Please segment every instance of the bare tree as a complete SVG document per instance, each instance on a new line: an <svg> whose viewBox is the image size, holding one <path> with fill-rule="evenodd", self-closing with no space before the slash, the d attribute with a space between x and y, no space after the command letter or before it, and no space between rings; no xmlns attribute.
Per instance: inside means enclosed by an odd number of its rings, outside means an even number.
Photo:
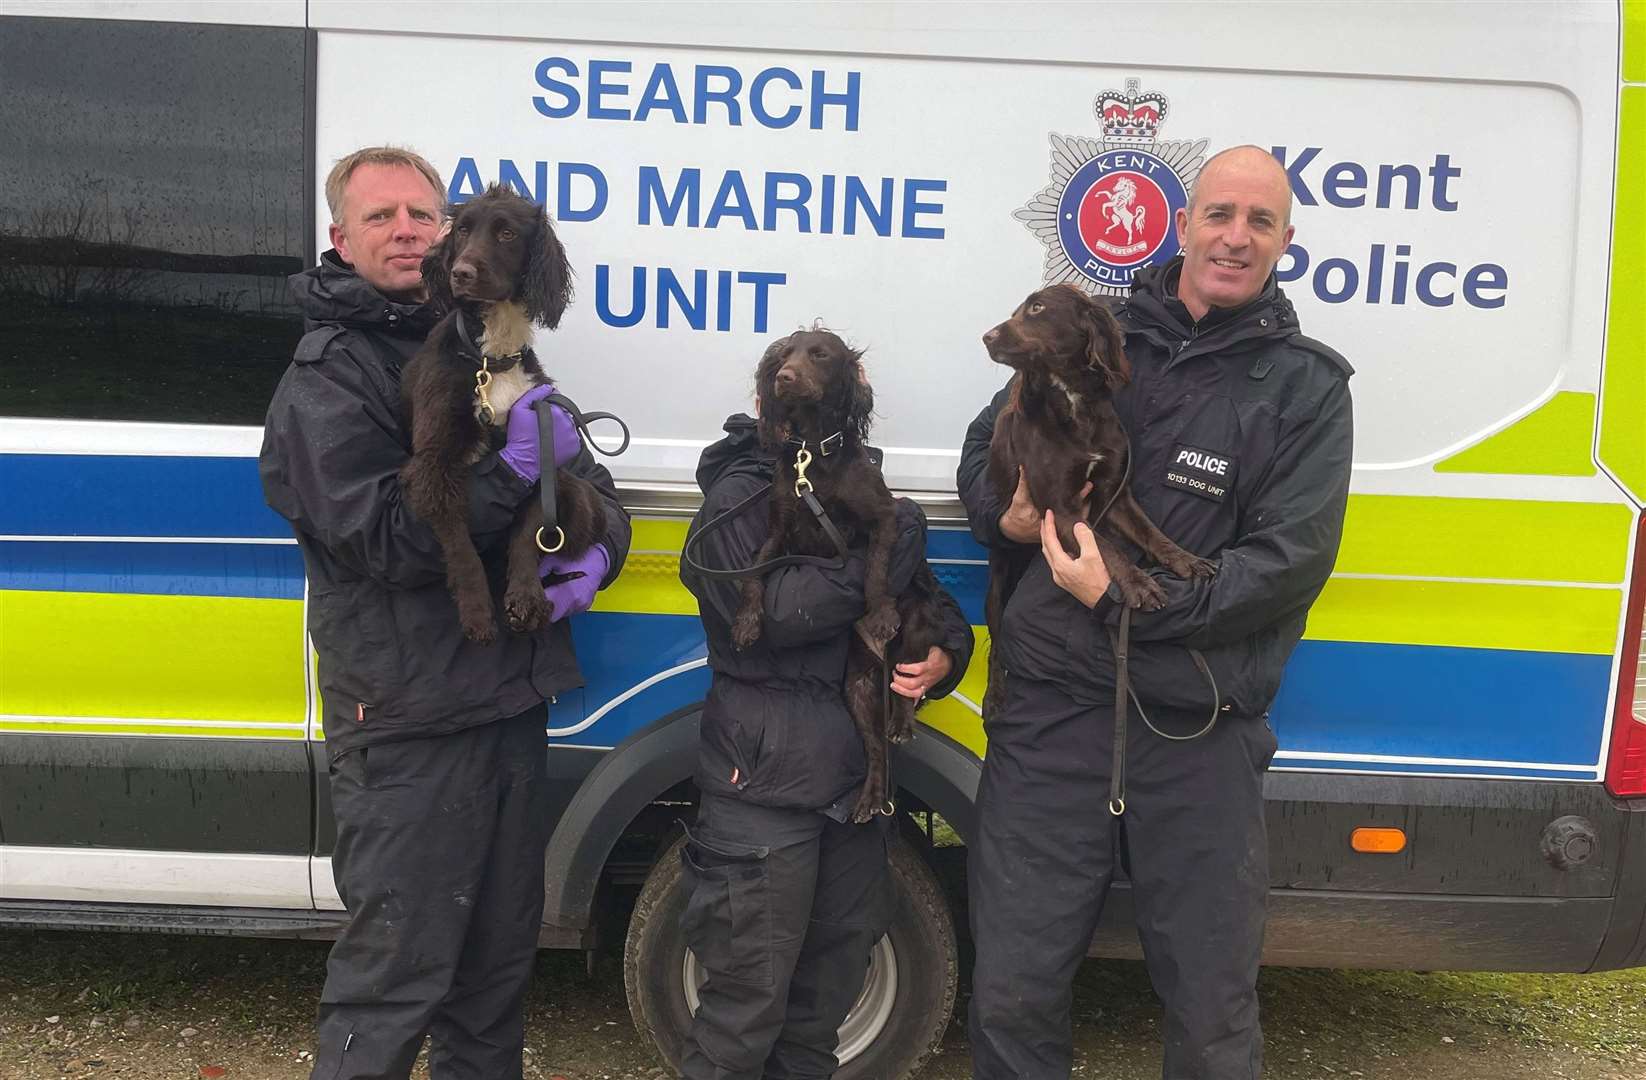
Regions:
<svg viewBox="0 0 1646 1080"><path fill-rule="evenodd" d="M62 199L33 209L24 214L9 214L0 227L0 241L10 252L0 263L0 290L33 295L54 304L73 304L85 297L117 301L132 300L154 273L140 266L132 251L141 243L141 215L137 207L114 208L104 182L82 177L70 180Z"/></svg>
<svg viewBox="0 0 1646 1080"><path fill-rule="evenodd" d="M155 276L155 271L140 266L128 255L122 259L119 248L129 251L142 245L140 208L123 205L116 214L105 188L103 195L103 206L92 223L101 226L101 242L107 245L106 261L92 269L87 292L98 300L122 303L134 300Z"/></svg>

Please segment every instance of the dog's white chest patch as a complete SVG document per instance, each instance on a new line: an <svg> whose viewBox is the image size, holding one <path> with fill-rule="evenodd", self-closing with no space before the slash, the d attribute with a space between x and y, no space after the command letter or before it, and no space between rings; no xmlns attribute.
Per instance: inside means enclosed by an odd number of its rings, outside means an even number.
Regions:
<svg viewBox="0 0 1646 1080"><path fill-rule="evenodd" d="M483 319L483 332L480 344L485 353L496 356L506 356L520 351L530 344L532 336L531 322L527 319L523 306L513 301L503 301L491 305Z"/></svg>
<svg viewBox="0 0 1646 1080"><path fill-rule="evenodd" d="M526 391L536 384L536 379L525 371L521 365L517 364L506 371L494 374L488 392L489 401L494 412L493 425L499 428L506 427L508 410ZM483 420L479 410L478 397L476 403L476 415Z"/></svg>
<svg viewBox="0 0 1646 1080"><path fill-rule="evenodd" d="M1055 375L1050 375L1050 381L1055 387L1064 394L1069 403L1072 418L1078 419L1082 399L1080 393L1073 390L1060 378Z"/></svg>
<svg viewBox="0 0 1646 1080"><path fill-rule="evenodd" d="M511 300L492 304L483 318L483 332L479 344L483 353L490 356L508 356L519 352L530 345L532 336L531 324L522 305ZM536 384L536 379L525 371L522 364L518 363L506 370L493 372L487 398L494 413L493 424L500 428L506 427L508 410L526 391ZM476 416L484 420L476 396Z"/></svg>

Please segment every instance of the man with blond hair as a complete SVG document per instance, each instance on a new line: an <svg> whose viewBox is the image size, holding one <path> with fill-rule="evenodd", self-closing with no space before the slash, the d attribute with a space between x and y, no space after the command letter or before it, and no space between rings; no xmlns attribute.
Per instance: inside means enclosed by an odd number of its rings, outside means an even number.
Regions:
<svg viewBox="0 0 1646 1080"><path fill-rule="evenodd" d="M1214 577L1183 580L1156 566L1148 571L1167 599L1157 611L1135 611L1123 626L1121 600L1086 523L1073 525L1082 553L1073 559L1022 490L1004 506L987 484L989 442L1004 390L968 430L957 481L974 533L986 545L1038 549L1005 609L997 639L1007 677L1002 704L984 721L989 741L977 802L979 834L969 849L970 902L977 961L970 1015L975 1076L981 1080L1066 1077L1071 1073L1071 986L1090 944L1117 865L1125 866L1147 970L1164 1007L1164 1080L1257 1080L1263 1063L1256 983L1262 949L1269 881L1263 778L1277 746L1266 720L1283 670L1336 558L1349 484L1353 426L1346 360L1305 336L1273 273L1293 234L1287 173L1266 150L1242 145L1210 158L1175 222L1182 255L1138 275L1126 300L1113 304L1134 376L1114 402L1131 441L1131 494L1163 532L1189 551L1216 562ZM1117 660L1128 632L1131 694L1118 710Z"/></svg>
<svg viewBox="0 0 1646 1080"><path fill-rule="evenodd" d="M408 1077L426 1035L432 1036L431 1073L440 1080L490 1080L522 1076L523 1004L541 923L547 821L546 700L582 683L565 616L589 608L596 590L616 578L628 550L629 524L607 471L595 463L562 413L556 416L553 445L540 448L531 392L510 411L506 446L474 463L469 474L469 522L478 550L496 572L508 528L545 468L566 467L595 484L605 500L605 537L585 557L544 566L557 621L531 635L500 628L497 643L484 647L465 639L446 583L443 556L432 530L408 509L398 481L411 441L401 422L400 373L442 314L430 306L419 269L444 220L443 184L431 164L407 150L371 146L340 159L326 181L333 249L290 283L308 330L268 409L260 466L266 500L291 523L307 568L307 628L316 651L337 843L332 858L334 879L351 918L328 958L313 1076L328 1079Z"/></svg>

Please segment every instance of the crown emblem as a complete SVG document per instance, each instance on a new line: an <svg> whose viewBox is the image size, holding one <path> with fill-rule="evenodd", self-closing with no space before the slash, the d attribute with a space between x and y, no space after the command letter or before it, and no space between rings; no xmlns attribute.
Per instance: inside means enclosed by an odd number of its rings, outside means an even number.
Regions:
<svg viewBox="0 0 1646 1080"><path fill-rule="evenodd" d="M1168 111L1168 98L1157 92L1141 93L1139 78L1124 77L1125 92L1109 89L1089 99L1101 136L1050 134L1049 184L1013 214L1046 248L1043 282L1075 284L1090 294L1126 295L1139 271L1167 264L1179 251L1172 226L1176 214L1187 207L1189 194L1204 165L1208 139L1156 141Z"/></svg>
<svg viewBox="0 0 1646 1080"><path fill-rule="evenodd" d="M1094 110L1106 138L1148 140L1154 139L1168 112L1168 102L1166 97L1157 92L1139 93L1140 79L1128 78L1125 91L1105 90L1095 99Z"/></svg>

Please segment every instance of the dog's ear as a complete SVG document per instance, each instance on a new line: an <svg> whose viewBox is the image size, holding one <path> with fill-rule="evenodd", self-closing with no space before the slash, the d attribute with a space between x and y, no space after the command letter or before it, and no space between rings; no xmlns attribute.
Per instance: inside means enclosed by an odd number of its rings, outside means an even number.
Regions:
<svg viewBox="0 0 1646 1080"><path fill-rule="evenodd" d="M849 350L845 351L849 358L842 380L842 411L843 429L852 432L859 442L866 441L872 421L874 405L874 395L862 365L862 350Z"/></svg>
<svg viewBox="0 0 1646 1080"><path fill-rule="evenodd" d="M546 210L538 207L537 239L529 253L520 292L528 318L550 329L556 329L572 297L572 272L565 250L554 229Z"/></svg>
<svg viewBox="0 0 1646 1080"><path fill-rule="evenodd" d="M773 450L781 446L786 435L786 419L782 405L776 395L776 376L782 365L782 355L790 340L790 335L774 340L763 353L756 370L757 433L762 444Z"/></svg>
<svg viewBox="0 0 1646 1080"><path fill-rule="evenodd" d="M1102 374L1108 390L1112 393L1127 385L1132 373L1124 349L1124 340L1116 321L1102 300L1096 297L1086 297L1082 318L1087 334L1087 351L1089 367Z"/></svg>
<svg viewBox="0 0 1646 1080"><path fill-rule="evenodd" d="M442 312L450 311L455 305L450 283L450 267L455 249L449 221L437 240L427 251L420 265L420 271L431 301Z"/></svg>

